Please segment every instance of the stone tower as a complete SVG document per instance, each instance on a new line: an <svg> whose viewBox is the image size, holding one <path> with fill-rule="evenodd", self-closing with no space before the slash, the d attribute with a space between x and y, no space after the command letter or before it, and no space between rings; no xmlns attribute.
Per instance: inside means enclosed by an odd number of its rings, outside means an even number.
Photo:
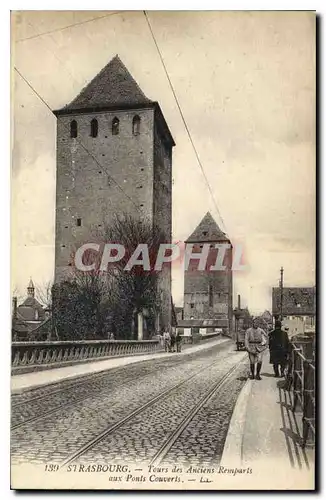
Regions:
<svg viewBox="0 0 326 500"><path fill-rule="evenodd" d="M222 328L231 332L232 326L232 246L230 241L226 234L222 232L210 213L208 212L194 231L185 242L188 245L193 245L192 249L192 253L202 253L204 244L208 245L208 253L207 264L203 270L198 270L199 260L192 259L184 276L184 320L209 320L209 324ZM218 251L214 246L218 244L231 246L226 250L224 259L222 264L227 268L224 270L209 270L216 263Z"/></svg>
<svg viewBox="0 0 326 500"><path fill-rule="evenodd" d="M71 269L73 252L83 243L90 242L95 232L100 232L103 225L110 222L115 214L124 213L145 217L161 228L167 241L171 241L172 195L172 149L175 144L159 105L145 96L117 55L107 64L70 104L59 110L53 111L57 118L57 163L56 208L55 271L55 282L60 281ZM164 307L162 313L163 324L169 323L171 318L171 275L168 269L161 280Z"/></svg>

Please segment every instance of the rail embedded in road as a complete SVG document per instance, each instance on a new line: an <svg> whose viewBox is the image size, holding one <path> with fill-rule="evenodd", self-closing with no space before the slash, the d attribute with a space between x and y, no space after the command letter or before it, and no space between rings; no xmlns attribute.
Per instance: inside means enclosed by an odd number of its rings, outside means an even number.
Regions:
<svg viewBox="0 0 326 500"><path fill-rule="evenodd" d="M175 391L189 383L189 382L214 366L220 364L220 359L218 359L198 371L190 377L188 377L184 380L165 390L150 400L133 411L125 417L101 433L83 446L77 451L67 458L61 463L61 468L71 463L85 455L90 450L107 438L111 434L129 422L135 417L151 407L156 403L161 401L169 396ZM158 452L158 456L153 458L153 460L161 459L167 452L175 442L179 436L192 419L198 412L209 400L224 384L231 376L240 363L245 357L243 354L240 359L238 357L235 365L220 379L211 386L209 390L202 399L199 404L194 407L191 411L182 421L175 434L174 432L169 439L169 446L164 445L164 453L161 451Z"/></svg>

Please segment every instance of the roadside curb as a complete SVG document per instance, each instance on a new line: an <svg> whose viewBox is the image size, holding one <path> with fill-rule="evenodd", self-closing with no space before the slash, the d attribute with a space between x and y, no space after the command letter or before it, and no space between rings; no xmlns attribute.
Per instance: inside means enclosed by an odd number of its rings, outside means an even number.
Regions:
<svg viewBox="0 0 326 500"><path fill-rule="evenodd" d="M242 449L248 403L251 394L252 386L252 380L247 380L240 392L232 414L225 442L222 456L220 464L222 466L230 466L234 467L237 466L241 467L243 450Z"/></svg>

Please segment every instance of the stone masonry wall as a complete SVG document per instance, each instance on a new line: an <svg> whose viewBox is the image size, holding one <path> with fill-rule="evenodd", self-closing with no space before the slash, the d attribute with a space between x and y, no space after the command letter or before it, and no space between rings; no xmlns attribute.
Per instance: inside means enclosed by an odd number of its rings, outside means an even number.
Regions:
<svg viewBox="0 0 326 500"><path fill-rule="evenodd" d="M166 145L159 134L157 127L155 125L154 140L154 183L153 206L153 218L154 222L163 233L165 242L171 242L172 234L172 150L170 146ZM168 328L171 324L171 269L169 265L165 265L160 273L159 286L162 292L161 294L162 306L160 328Z"/></svg>
<svg viewBox="0 0 326 500"><path fill-rule="evenodd" d="M70 270L71 255L80 244L94 240L93 235L99 232L115 213L141 214L152 219L153 191L153 143L154 115L152 109L79 114L59 116L57 122L57 169L55 269L56 281L60 280L65 273ZM136 114L141 118L140 135L132 135L132 120ZM98 119L98 136L94 138L90 136L90 123L93 118ZM78 138L74 139L70 137L70 122L74 119L78 122ZM115 116L120 120L118 135L112 135L112 121ZM81 218L81 226L77 227L77 218Z"/></svg>
<svg viewBox="0 0 326 500"><path fill-rule="evenodd" d="M223 318L228 319L229 325L232 320L232 273L231 269L232 263L232 249L227 250L224 262L227 268L225 271L210 271L209 266L215 263L217 251L212 249L210 252L206 269L202 271L197 270L198 261L191 261L188 269L185 273L184 292L184 319L214 319ZM196 244L193 249L193 252L200 252L202 245ZM212 296L210 302L210 288Z"/></svg>

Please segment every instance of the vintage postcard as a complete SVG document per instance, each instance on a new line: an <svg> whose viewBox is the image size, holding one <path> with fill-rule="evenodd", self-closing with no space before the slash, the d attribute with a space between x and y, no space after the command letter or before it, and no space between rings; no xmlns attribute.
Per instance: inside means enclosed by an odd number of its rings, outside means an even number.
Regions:
<svg viewBox="0 0 326 500"><path fill-rule="evenodd" d="M315 490L315 327L316 305L315 260L315 188L316 14L305 11L15 11L11 16L12 148L12 272L11 417L11 489L186 490Z"/></svg>

